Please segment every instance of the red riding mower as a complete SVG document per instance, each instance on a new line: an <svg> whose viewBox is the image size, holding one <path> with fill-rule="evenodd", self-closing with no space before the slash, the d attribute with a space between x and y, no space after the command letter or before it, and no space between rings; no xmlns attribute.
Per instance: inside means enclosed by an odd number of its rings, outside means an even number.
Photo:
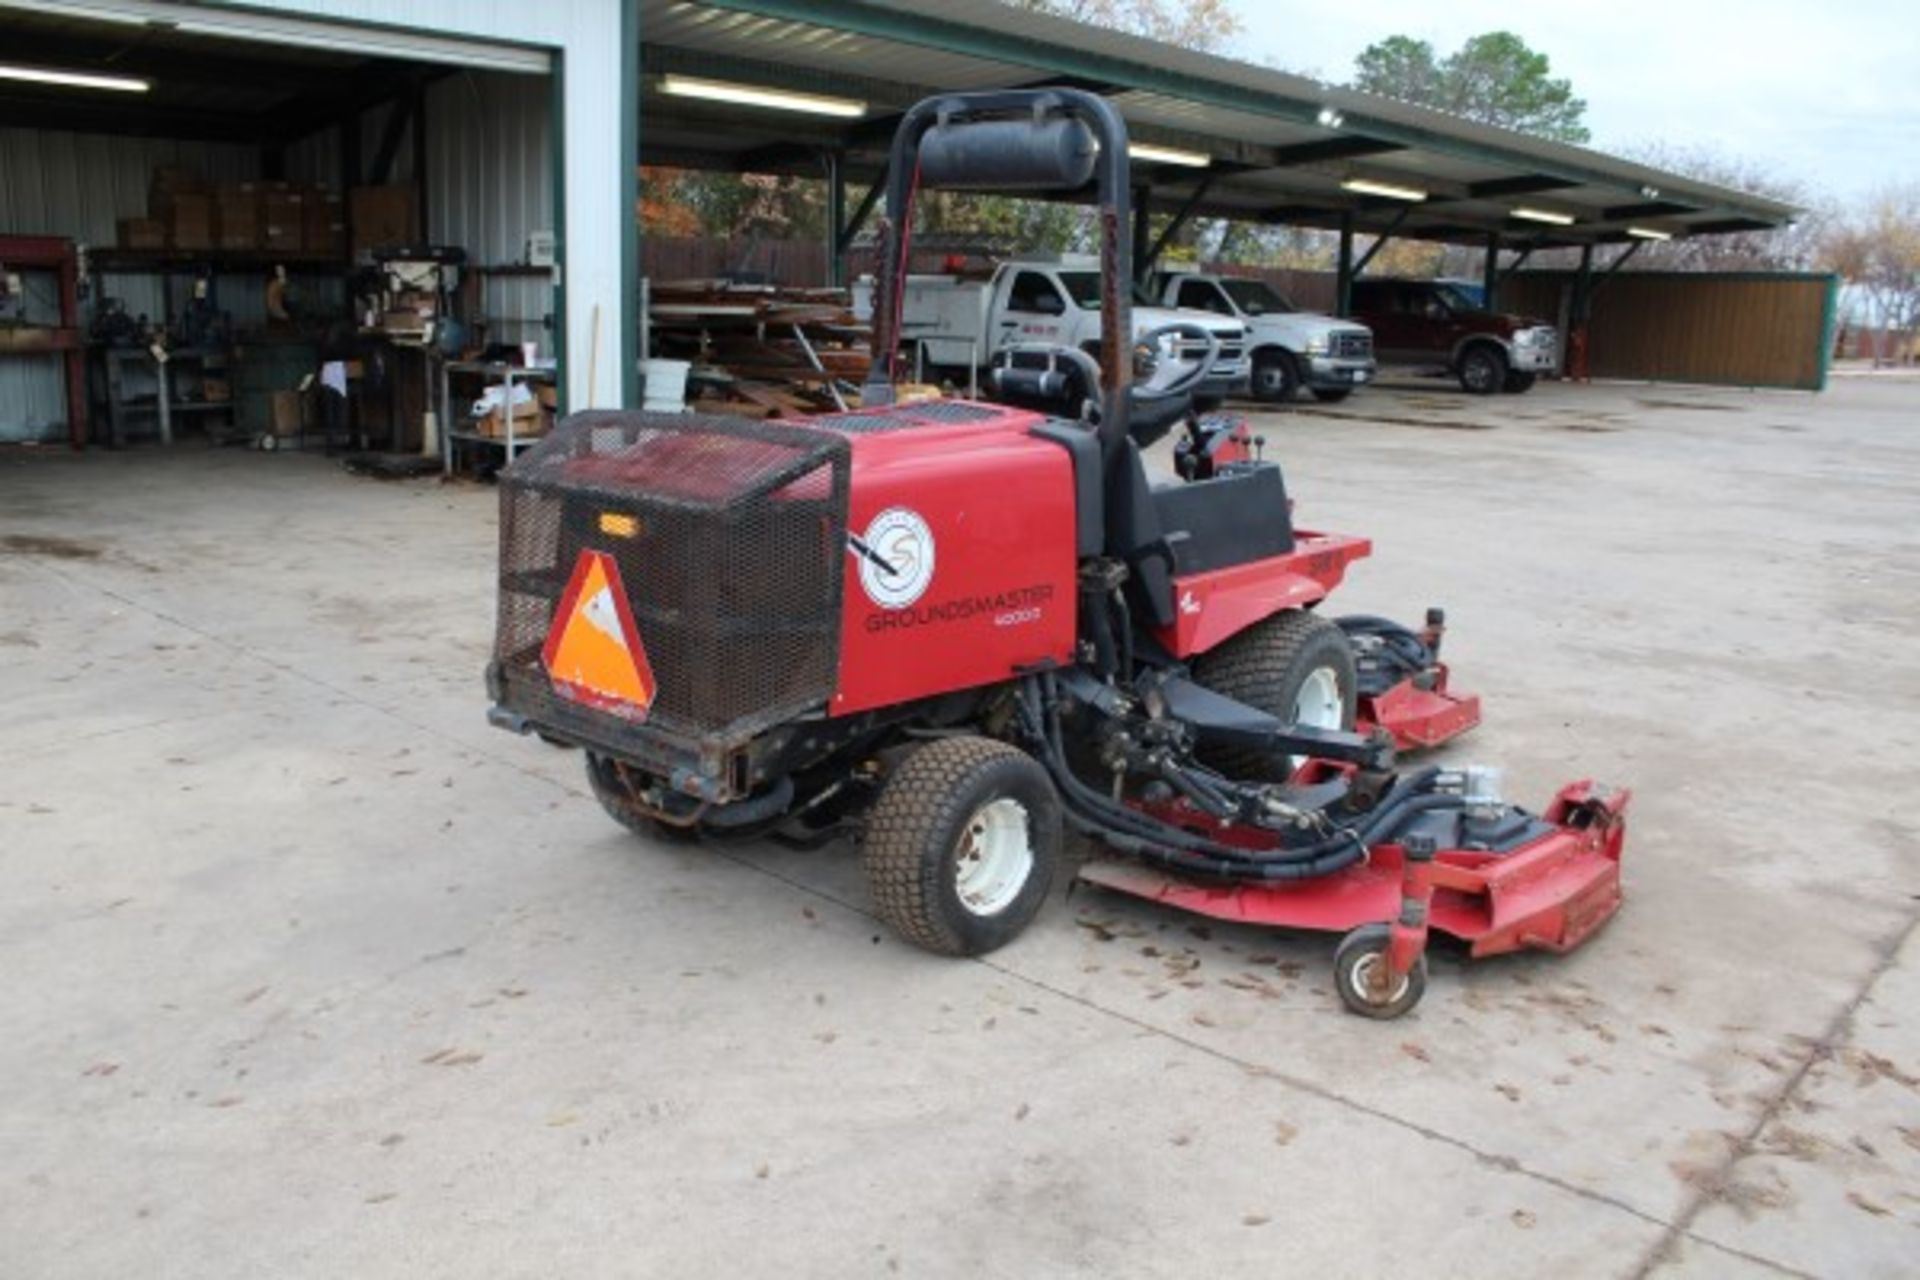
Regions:
<svg viewBox="0 0 1920 1280"><path fill-rule="evenodd" d="M1428 746L1478 721L1477 701L1448 694L1435 614L1422 634L1375 619L1326 620L1313 611L1370 545L1363 539L1295 529L1281 472L1234 423L1194 418L1190 397L1218 354L1218 341L1198 326L1173 325L1135 341L1123 264L1131 263L1126 127L1109 102L1075 90L944 96L910 110L893 143L885 265L876 311L874 374L858 411L781 423L614 411L575 414L504 474L497 653L487 672L495 724L585 748L591 788L613 818L656 837L859 841L877 911L908 940L945 955L983 954L1018 935L1046 898L1069 826L1107 851L1078 874L1095 883L1222 919L1341 932L1335 986L1348 1008L1372 1017L1399 1016L1421 998L1429 927L1466 939L1475 955L1577 946L1617 909L1626 794L1583 782L1567 787L1537 816L1500 800L1490 770L1395 767L1395 747ZM914 196L922 187L1072 191L1097 181L1105 284L1100 354L1016 345L1001 353L992 377L996 402L894 403L898 322ZM1180 482L1150 484L1140 450L1181 425Z"/></svg>

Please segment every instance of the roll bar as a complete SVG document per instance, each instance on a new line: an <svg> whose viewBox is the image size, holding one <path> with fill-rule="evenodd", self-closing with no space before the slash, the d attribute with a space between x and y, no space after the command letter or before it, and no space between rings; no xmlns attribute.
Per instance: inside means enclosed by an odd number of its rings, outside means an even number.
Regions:
<svg viewBox="0 0 1920 1280"><path fill-rule="evenodd" d="M1078 190L1092 177L1097 188L1102 292L1100 437L1103 455L1111 461L1128 438L1132 380L1132 237L1127 126L1110 101L1080 89L1046 88L943 95L918 102L902 119L892 144L885 215L880 222L884 250L875 302L871 372L862 397L868 407L892 404L899 357L899 326L916 196L921 186L1002 191Z"/></svg>

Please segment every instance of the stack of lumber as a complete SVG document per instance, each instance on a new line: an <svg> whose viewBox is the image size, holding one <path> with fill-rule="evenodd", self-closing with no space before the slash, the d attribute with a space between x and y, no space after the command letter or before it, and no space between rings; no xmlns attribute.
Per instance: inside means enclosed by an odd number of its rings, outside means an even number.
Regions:
<svg viewBox="0 0 1920 1280"><path fill-rule="evenodd" d="M745 285L708 280L652 284L649 316L658 355L694 363L693 387L713 393L719 402L699 406L757 416L790 416L838 408L833 392L848 402L870 368L870 327L854 318L846 290Z"/></svg>

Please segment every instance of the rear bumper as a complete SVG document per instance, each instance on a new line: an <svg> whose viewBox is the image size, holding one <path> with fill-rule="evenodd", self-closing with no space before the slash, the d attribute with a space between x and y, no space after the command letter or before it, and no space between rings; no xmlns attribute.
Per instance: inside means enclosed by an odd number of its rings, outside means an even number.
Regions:
<svg viewBox="0 0 1920 1280"><path fill-rule="evenodd" d="M490 725L522 735L533 733L608 756L666 781L676 790L700 800L721 804L743 798L751 791L758 771L754 766L755 747L761 740L750 736L736 741L722 738L698 739L668 732L652 725L627 722L561 699L545 683L518 676L497 661L488 664L485 683L493 703L486 714Z"/></svg>

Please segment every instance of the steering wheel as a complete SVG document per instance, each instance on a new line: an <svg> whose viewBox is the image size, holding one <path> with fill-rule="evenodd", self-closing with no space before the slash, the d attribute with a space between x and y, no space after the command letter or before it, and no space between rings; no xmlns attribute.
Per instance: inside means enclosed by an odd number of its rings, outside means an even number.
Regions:
<svg viewBox="0 0 1920 1280"><path fill-rule="evenodd" d="M1206 351L1191 368L1177 375L1170 381L1156 386L1149 381L1137 381L1133 388L1133 397L1138 402L1163 401L1191 395L1210 377L1220 357L1221 345L1218 335L1210 329L1193 321L1176 321L1155 328L1136 339L1134 349L1136 356L1144 349L1156 361L1171 359L1184 363L1190 358L1174 349L1174 340L1181 338L1196 338L1206 343Z"/></svg>

